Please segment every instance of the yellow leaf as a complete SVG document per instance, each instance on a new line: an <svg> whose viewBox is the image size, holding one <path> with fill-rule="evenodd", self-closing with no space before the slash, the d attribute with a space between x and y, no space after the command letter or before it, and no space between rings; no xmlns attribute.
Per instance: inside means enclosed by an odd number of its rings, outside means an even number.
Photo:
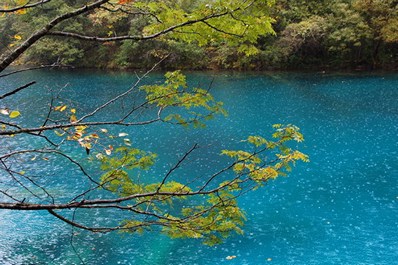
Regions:
<svg viewBox="0 0 398 265"><path fill-rule="evenodd" d="M73 123L75 123L77 121L77 117L74 115L73 114L70 118L70 122Z"/></svg>
<svg viewBox="0 0 398 265"><path fill-rule="evenodd" d="M26 9L19 9L21 10L17 10L16 13L20 15L22 15L27 13Z"/></svg>
<svg viewBox="0 0 398 265"><path fill-rule="evenodd" d="M54 132L56 135L61 137L62 136L66 133L65 132L61 133L59 131L55 130Z"/></svg>
<svg viewBox="0 0 398 265"><path fill-rule="evenodd" d="M62 112L66 110L67 106L65 105L60 108L60 112Z"/></svg>
<svg viewBox="0 0 398 265"><path fill-rule="evenodd" d="M272 167L268 167L264 169L264 173L265 173L267 178L271 178L274 179L278 176L278 172L273 168Z"/></svg>
<svg viewBox="0 0 398 265"><path fill-rule="evenodd" d="M15 37L14 38L17 40L21 40L23 38L19 35L17 34L13 36Z"/></svg>
<svg viewBox="0 0 398 265"><path fill-rule="evenodd" d="M9 115L10 118L15 118L19 116L20 116L20 112L18 111L12 111Z"/></svg>
<svg viewBox="0 0 398 265"><path fill-rule="evenodd" d="M85 130L87 127L88 126L84 126L80 125L81 126L76 126L75 128L77 132L81 132Z"/></svg>
<svg viewBox="0 0 398 265"><path fill-rule="evenodd" d="M77 132L73 135L73 139L76 140L80 139L82 137L82 133L81 132Z"/></svg>
<svg viewBox="0 0 398 265"><path fill-rule="evenodd" d="M70 112L74 114L76 113L76 109L71 109Z"/></svg>

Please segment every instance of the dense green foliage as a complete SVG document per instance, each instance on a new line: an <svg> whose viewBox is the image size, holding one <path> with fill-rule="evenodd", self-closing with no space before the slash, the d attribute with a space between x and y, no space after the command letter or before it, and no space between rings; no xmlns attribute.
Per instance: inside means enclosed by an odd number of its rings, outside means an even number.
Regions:
<svg viewBox="0 0 398 265"><path fill-rule="evenodd" d="M174 31L157 38L142 40L126 40L118 42L93 42L76 39L65 41L61 37L53 36L41 40L20 59L19 63L50 64L60 60L63 64L87 67L116 68L138 68L151 66L166 54L171 54L163 66L168 68L189 69L274 69L318 66L325 67L364 67L368 68L395 67L398 62L398 8L395 0L369 0L297 1L279 0L275 1L264 1L248 12L237 13L236 17L215 18L206 23L197 23L181 31ZM153 34L178 23L196 19L212 12L240 5L242 1L203 1L182 0L178 1L118 1L125 3L123 12L110 16L108 10L102 10L62 23L62 30L91 36L110 37L129 35L140 36ZM17 14L9 14L0 18L1 28L0 40L2 53L25 38L33 31L56 15L79 5L83 1L54 1L47 4L44 17L41 9L24 11L23 17ZM109 8L115 10L121 8L110 4ZM220 30L208 31L209 25ZM246 28L250 30L250 34L246 33Z"/></svg>

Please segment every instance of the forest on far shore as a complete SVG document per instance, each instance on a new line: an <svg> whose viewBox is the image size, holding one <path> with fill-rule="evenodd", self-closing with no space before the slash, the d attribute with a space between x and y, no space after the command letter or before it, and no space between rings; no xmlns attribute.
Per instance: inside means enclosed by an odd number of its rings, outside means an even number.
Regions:
<svg viewBox="0 0 398 265"><path fill-rule="evenodd" d="M158 38L142 41L125 40L118 42L93 42L71 38L66 41L61 37L53 36L39 41L18 60L16 64L52 64L56 62L77 67L91 67L121 69L146 68L151 66L168 53L169 57L161 67L171 69L226 69L249 70L302 69L329 69L344 68L361 70L374 69L396 69L398 65L398 4L396 0L277 0L267 11L272 19L273 33L259 38L254 48L243 52L240 48L226 45L220 39L201 45L196 41L189 42L171 38ZM44 21L54 16L80 1L65 0L46 4L44 15L42 9L32 10L23 16L13 15L0 17L0 54L5 53L12 48L15 42L34 31ZM67 29L72 32L84 31L88 34L99 36L115 36L138 33L148 24L147 17L128 13L113 18L101 17L101 13L96 11L95 15L89 14L68 21ZM191 0L183 0L178 3L188 10L199 1ZM37 16L38 11L41 15Z"/></svg>

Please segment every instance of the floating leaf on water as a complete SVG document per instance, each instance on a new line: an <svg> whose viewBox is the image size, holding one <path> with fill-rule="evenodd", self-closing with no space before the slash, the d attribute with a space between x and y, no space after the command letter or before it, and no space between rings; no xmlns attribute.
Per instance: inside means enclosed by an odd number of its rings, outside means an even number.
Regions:
<svg viewBox="0 0 398 265"><path fill-rule="evenodd" d="M128 135L127 133L119 133L118 137L119 136L120 137L124 137Z"/></svg>
<svg viewBox="0 0 398 265"><path fill-rule="evenodd" d="M226 259L229 260L235 259L237 257L234 255L230 255L232 256L227 256Z"/></svg>
<svg viewBox="0 0 398 265"><path fill-rule="evenodd" d="M130 139L126 138L124 140L125 145L130 146L131 146L131 142Z"/></svg>
<svg viewBox="0 0 398 265"><path fill-rule="evenodd" d="M0 114L7 115L11 114L9 113L11 112L7 109L0 109Z"/></svg>
<svg viewBox="0 0 398 265"><path fill-rule="evenodd" d="M98 160L102 160L104 157L102 153L98 153L97 155L96 153L96 157Z"/></svg>
<svg viewBox="0 0 398 265"><path fill-rule="evenodd" d="M10 118L15 118L19 116L20 116L20 112L18 111L12 111L9 115Z"/></svg>
<svg viewBox="0 0 398 265"><path fill-rule="evenodd" d="M67 108L67 106L65 105L60 105L62 106L57 106L53 109L56 111L58 111L62 112L66 110Z"/></svg>

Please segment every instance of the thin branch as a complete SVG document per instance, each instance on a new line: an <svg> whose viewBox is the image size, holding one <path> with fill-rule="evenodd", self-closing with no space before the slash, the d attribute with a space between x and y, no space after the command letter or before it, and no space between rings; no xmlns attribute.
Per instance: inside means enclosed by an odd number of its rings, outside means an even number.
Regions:
<svg viewBox="0 0 398 265"><path fill-rule="evenodd" d="M120 229L122 227L90 227L82 225L76 222L70 220L57 213L53 210L52 209L48 209L48 212L59 219L66 223L75 227L93 232L100 232L104 233Z"/></svg>
<svg viewBox="0 0 398 265"><path fill-rule="evenodd" d="M13 156L22 154L33 153L50 153L59 155L65 158L78 167L80 170L89 180L97 185L101 185L91 177L85 170L81 165L81 164L76 161L72 158L64 153L58 150L50 149L32 149L30 150L22 150L16 151L0 156L0 160L7 159Z"/></svg>
<svg viewBox="0 0 398 265"><path fill-rule="evenodd" d="M25 133L30 133L46 131L57 129L62 129L75 127L80 126L97 126L110 125L133 126L141 126L151 124L160 121L159 117L154 119L138 122L126 122L118 120L116 121L91 122L73 123L72 122L63 124L59 124L49 125L44 127L26 128L21 128L17 130L1 131L0 130L0 135L13 135Z"/></svg>
<svg viewBox="0 0 398 265"><path fill-rule="evenodd" d="M8 55L0 63L0 72L1 72L19 57L23 53L30 47L40 39L44 36L48 34L49 31L61 22L68 19L82 14L99 7L110 0L99 0L91 4L84 6L75 10L64 14L57 17L51 21L42 28L34 33L26 40L12 52Z"/></svg>
<svg viewBox="0 0 398 265"><path fill-rule="evenodd" d="M193 147L188 151L187 151L181 159L169 170L163 179L161 183L157 189L157 192L159 192L162 187L165 183L170 175L178 168L179 168L181 164L190 154L191 153L196 149L197 149L198 145L198 144L195 143Z"/></svg>
<svg viewBox="0 0 398 265"><path fill-rule="evenodd" d="M22 201L15 198L7 192L8 190L5 191L1 190L0 189L0 193L13 200L19 203L22 203Z"/></svg>
<svg viewBox="0 0 398 265"><path fill-rule="evenodd" d="M150 73L162 62L167 58L167 56L163 58L158 62L154 65L153 65L151 69L146 72L145 74L140 77L138 77L138 79L134 85L131 88L115 97L98 107L90 113L87 114L80 118L76 123L80 123L84 120L94 115L101 110L120 99L121 98L131 93L139 84L143 78L144 78Z"/></svg>
<svg viewBox="0 0 398 265"><path fill-rule="evenodd" d="M2 95L0 95L0 100L1 100L9 96L13 95L26 88L36 83L36 81L32 81L32 82L26 84L11 91Z"/></svg>
<svg viewBox="0 0 398 265"><path fill-rule="evenodd" d="M216 27L212 25L206 21L203 21L203 23L207 25L209 27L216 31L223 33L227 35L230 35L236 37L243 37L243 35L227 32Z"/></svg>
<svg viewBox="0 0 398 265"><path fill-rule="evenodd" d="M74 235L74 230L75 226L71 225L71 231L70 244L72 248L72 249L83 265L87 265L86 264L80 255L77 251L73 243ZM72 221L73 223L75 219L76 210L76 209L73 210ZM55 216L58 218L56 215Z"/></svg>
<svg viewBox="0 0 398 265"><path fill-rule="evenodd" d="M30 4L29 5L30 1L28 1L28 3L24 5L22 5L15 7L7 9L0 9L0 13L10 13L18 11L24 9L31 8L47 3L51 1L52 0L40 0L40 1Z"/></svg>
<svg viewBox="0 0 398 265"><path fill-rule="evenodd" d="M51 65L44 65L28 68L18 70L14 71L4 74L0 75L0 79L1 78L12 75L23 72L47 68L64 67L69 68L73 68L73 66L65 65L60 65L55 63Z"/></svg>
<svg viewBox="0 0 398 265"><path fill-rule="evenodd" d="M166 34L180 28L209 20L215 18L221 17L226 15L239 9L238 9L217 14L213 14L205 17L193 20L189 20L179 24L174 25L170 27L156 33L146 36L130 35L111 37L107 37L89 36L71 32L57 31L49 31L47 35L51 35L58 36L69 37L89 41L107 42L114 41L133 40L137 41L153 39Z"/></svg>
<svg viewBox="0 0 398 265"><path fill-rule="evenodd" d="M146 227L154 225L157 225L164 226L165 224L158 222L147 222L129 227L122 226L106 227L91 227L80 224L74 221L68 219L52 210L53 209L48 209L48 212L54 216L68 224L81 229L86 230L93 232L106 233L118 230L135 230L139 228L140 227Z"/></svg>
<svg viewBox="0 0 398 265"><path fill-rule="evenodd" d="M16 183L17 183L24 189L35 197L39 199L43 199L42 198L29 189L29 188L16 177L13 172L5 163L4 161L0 159L0 163L3 165L4 169Z"/></svg>
<svg viewBox="0 0 398 265"><path fill-rule="evenodd" d="M28 176L19 172L13 171L15 170L9 170L14 174L16 174L23 178L28 180L30 182L35 186L40 189L50 198L52 203L55 203L55 200L53 196L42 186L37 183L36 182L36 181L31 178L34 176L30 177Z"/></svg>

